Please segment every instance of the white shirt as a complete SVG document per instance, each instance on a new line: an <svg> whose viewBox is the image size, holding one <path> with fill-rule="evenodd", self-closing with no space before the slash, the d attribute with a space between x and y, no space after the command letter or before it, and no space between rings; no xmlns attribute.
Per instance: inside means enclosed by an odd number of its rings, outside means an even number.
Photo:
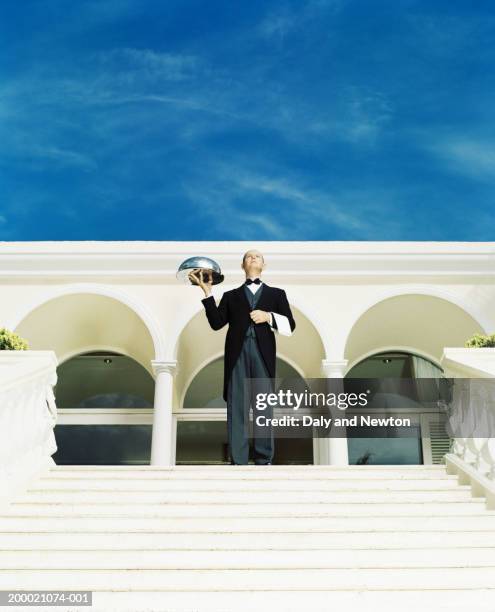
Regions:
<svg viewBox="0 0 495 612"><path fill-rule="evenodd" d="M274 333L278 332L282 335L291 336L293 332L292 332L288 318L284 315L279 314L270 312L270 328ZM251 291L254 295L263 283L260 278L261 284L252 283L247 286ZM277 325L276 330L273 326L273 317L274 315Z"/></svg>

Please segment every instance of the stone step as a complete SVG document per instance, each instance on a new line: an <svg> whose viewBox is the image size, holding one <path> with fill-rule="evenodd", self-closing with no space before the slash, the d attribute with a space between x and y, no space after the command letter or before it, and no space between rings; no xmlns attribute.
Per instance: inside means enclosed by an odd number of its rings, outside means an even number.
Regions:
<svg viewBox="0 0 495 612"><path fill-rule="evenodd" d="M128 550L106 551L98 550L0 551L0 571L17 569L22 570L30 569L86 570L113 569L117 570L190 569L220 570L229 569L259 570L302 569L339 569L380 568L387 569L410 568L495 568L495 560L492 549L486 548L456 549L427 548L408 550L406 556L402 550L386 549L377 550L341 549L337 551L321 550L299 550L295 551L279 550L226 551L182 550Z"/></svg>
<svg viewBox="0 0 495 612"><path fill-rule="evenodd" d="M89 517L84 514L67 516L63 511L51 516L34 516L26 515L0 516L0 532L8 531L37 532L51 531L106 532L165 532L186 531L192 533L197 531L234 532L276 532L299 531L328 532L357 531L362 532L402 530L423 532L428 531L440 532L458 530L462 531L495 532L495 511L482 511L463 516L445 516L441 515L425 516L346 516L284 517L273 516L233 517L145 517L135 516L131 517L101 516Z"/></svg>
<svg viewBox="0 0 495 612"><path fill-rule="evenodd" d="M73 504L66 502L51 503L47 502L13 502L6 509L0 510L0 520L6 516L29 517L113 517L117 518L126 517L137 519L174 517L225 518L251 517L296 518L316 516L325 517L329 520L342 517L400 517L461 516L474 521L476 516L491 517L495 526L495 510L487 512L485 499L474 499L446 504L439 502L411 502L393 503L383 502L351 504L343 502L339 503L306 503L302 504L269 502L261 504L229 503L207 503L183 504L171 503L153 504L136 499L136 503L122 503L117 497L113 503L78 502Z"/></svg>
<svg viewBox="0 0 495 612"><path fill-rule="evenodd" d="M457 475L447 474L443 471L413 472L399 472L393 473L375 470L348 472L325 472L320 470L304 472L300 471L270 469L276 466L257 466L257 470L238 470L236 465L227 470L190 470L186 471L170 470L135 470L131 471L115 470L50 470L41 478L41 482L54 479L61 480L69 479L86 480L95 478L99 479L158 480L201 481L207 479L219 480L266 481L326 481L330 480L339 482L353 480L367 481L371 479L380 481L403 480L423 481L428 480L457 482Z"/></svg>
<svg viewBox="0 0 495 612"><path fill-rule="evenodd" d="M483 603L495 600L495 510L487 510L484 498L472 496L470 485L459 485L457 476L445 474L445 466L165 466L56 466L0 513L0 589L73 589L94 591L92 611L183 610L251 610L255 609L294 610L310 606L313 612L345 606L349 609L409 612L408 608L441 611L465 610L467 605L478 612L494 612L493 606L484 610Z"/></svg>
<svg viewBox="0 0 495 612"><path fill-rule="evenodd" d="M323 491L319 490L307 491L251 491L222 489L218 490L195 490L191 491L171 490L151 491L135 489L131 490L110 487L105 489L87 491L80 489L57 489L29 490L25 493L17 496L13 501L24 502L66 503L70 504L95 502L100 503L109 503L118 500L119 503L135 503L137 499L142 503L164 503L185 504L200 503L245 504L249 505L270 503L271 502L296 504L299 508L304 503L344 503L348 504L361 503L398 503L421 502L428 504L432 502L441 502L445 504L459 502L466 502L476 498L472 498L470 490L464 489L448 489L437 491L405 491L393 492L380 490L371 492L365 491Z"/></svg>
<svg viewBox="0 0 495 612"><path fill-rule="evenodd" d="M441 531L409 531L405 530L389 531L316 531L312 532L296 531L298 524L294 524L292 531L270 533L255 531L246 532L184 531L150 531L105 533L100 530L90 531L63 531L63 526L59 525L62 529L43 532L0 532L0 550L18 550L65 549L84 550L88 549L115 550L130 548L152 550L213 550L217 549L228 550L310 550L371 549L376 550L393 548L403 550L428 547L461 550L468 556L470 548L495 549L495 529L491 531L471 531L467 530Z"/></svg>
<svg viewBox="0 0 495 612"><path fill-rule="evenodd" d="M238 590L234 592L208 591L183 592L175 591L129 591L97 592L93 593L91 612L107 612L114 610L120 612L134 612L144 609L148 612L181 611L199 611L198 602L201 602L201 612L225 612L233 610L237 612L248 612L270 610L277 612L297 612L308 608L312 612L328 612L333 609L354 612L417 612L421 610L428 612L465 612L470 609L479 612L494 612L495 588L475 589L446 589L411 590L407 589L383 590L374 589L330 590L311 591L305 590Z"/></svg>
<svg viewBox="0 0 495 612"><path fill-rule="evenodd" d="M321 465L305 464L263 465L228 465L223 463L218 465L213 464L197 465L199 464L165 466L159 465L106 465L95 464L73 465L54 465L50 469L58 472L69 471L85 471L92 470L129 472L143 470L148 472L155 471L181 472L188 471L202 471L209 470L213 471L248 470L288 470L292 471L297 470L302 472L317 471L346 472L364 470L376 470L384 472L406 471L417 472L445 471L445 464L437 464L417 465L413 464L395 465Z"/></svg>
<svg viewBox="0 0 495 612"><path fill-rule="evenodd" d="M118 590L194 591L215 590L230 592L241 590L263 591L268 590L286 591L295 590L334 590L405 589L409 590L440 589L491 589L495 594L495 567L483 567L441 568L405 568L401 567L364 569L347 567L326 569L254 569L248 571L236 569L166 570L111 570L99 569L74 571L70 569L3 570L0 574L0 589L89 590L103 591Z"/></svg>
<svg viewBox="0 0 495 612"><path fill-rule="evenodd" d="M88 478L66 478L62 479L47 477L37 480L28 490L35 491L57 488L62 489L67 488L85 490L89 491L99 489L117 488L123 490L156 490L165 491L172 490L189 491L193 490L256 491L310 491L314 490L329 491L347 491L351 490L374 491L410 491L449 490L453 491L470 490L469 485L458 485L456 480L443 478L433 479L411 479L397 480L385 478L380 480L367 478L350 480L346 482L339 480L322 478L318 479L293 479L289 480L265 479L209 479L203 478L186 481L179 479L164 479L156 478L130 479L122 475L121 477L91 478L88 474Z"/></svg>

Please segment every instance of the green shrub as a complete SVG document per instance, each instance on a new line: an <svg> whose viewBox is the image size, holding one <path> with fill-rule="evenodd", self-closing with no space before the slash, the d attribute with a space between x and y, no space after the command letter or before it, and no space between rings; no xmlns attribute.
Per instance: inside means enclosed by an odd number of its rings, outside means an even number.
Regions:
<svg viewBox="0 0 495 612"><path fill-rule="evenodd" d="M470 339L465 342L465 347L471 348L495 347L495 334L487 335L476 333Z"/></svg>
<svg viewBox="0 0 495 612"><path fill-rule="evenodd" d="M5 328L0 328L0 350L28 350L28 342L17 334L8 330Z"/></svg>

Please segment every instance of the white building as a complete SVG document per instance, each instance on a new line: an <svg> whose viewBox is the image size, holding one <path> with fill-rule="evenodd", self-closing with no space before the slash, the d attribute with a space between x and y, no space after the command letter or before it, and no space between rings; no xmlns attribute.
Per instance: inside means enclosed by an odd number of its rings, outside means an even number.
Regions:
<svg viewBox="0 0 495 612"><path fill-rule="evenodd" d="M207 324L200 288L179 284L175 274L182 261L193 255L205 255L219 262L226 281L212 288L216 298L244 281L240 263L244 251L255 247L265 255L264 281L285 289L298 327L291 337L277 336L277 377L440 377L495 378L495 349L463 348L472 334L495 332L495 243L361 242L0 242L0 325L27 339L30 351L0 351L0 589L73 589L94 591L94 610L247 610L269 608L278 612L302 608L396 611L429 610L459 612L468 606L484 612L495 610L495 438L483 438L474 425L470 437L449 439L435 409L389 406L388 411L412 418L417 437L355 438L276 439L274 466L226 466L226 413L221 398L225 329L214 333ZM490 397L467 412L495 416Z"/></svg>
<svg viewBox="0 0 495 612"><path fill-rule="evenodd" d="M495 330L495 260L494 243L378 242L85 242L2 243L0 253L0 324L28 339L31 350L54 350L58 362L56 396L58 410L57 437L59 450L55 458L59 463L139 463L143 464L220 463L226 460L226 410L221 395L223 348L226 328L216 333L208 327L199 288L180 284L175 275L180 262L193 254L205 255L219 261L226 281L212 289L216 298L242 283L241 256L250 247L263 251L267 265L263 278L269 284L285 288L298 326L292 338L277 336L278 361L277 376L342 377L353 373L362 377L434 376L442 373L445 347L461 347L475 332L490 333ZM430 430L431 411L419 410L410 415L417 424L418 438L359 441L355 439L277 439L276 463L353 464L357 462L427 464L440 462L450 443L440 429Z"/></svg>

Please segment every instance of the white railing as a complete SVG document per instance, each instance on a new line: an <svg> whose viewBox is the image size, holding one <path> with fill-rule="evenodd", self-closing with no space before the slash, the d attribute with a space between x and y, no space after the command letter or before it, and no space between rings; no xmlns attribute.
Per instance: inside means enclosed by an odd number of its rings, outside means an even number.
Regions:
<svg viewBox="0 0 495 612"><path fill-rule="evenodd" d="M473 496L486 496L487 508L495 510L495 436L495 425L495 348L445 348L441 362L447 377L467 379L465 383L454 385L453 409L449 417L449 424L452 432L458 432L458 436L454 437L451 451L445 455L447 472L451 474L458 474L459 484L470 484Z"/></svg>
<svg viewBox="0 0 495 612"><path fill-rule="evenodd" d="M29 484L55 464L51 456L57 449L53 430L57 420L57 411L53 390L57 377L56 371L57 361L54 351L0 351L0 506L7 504L12 497L27 488Z"/></svg>

